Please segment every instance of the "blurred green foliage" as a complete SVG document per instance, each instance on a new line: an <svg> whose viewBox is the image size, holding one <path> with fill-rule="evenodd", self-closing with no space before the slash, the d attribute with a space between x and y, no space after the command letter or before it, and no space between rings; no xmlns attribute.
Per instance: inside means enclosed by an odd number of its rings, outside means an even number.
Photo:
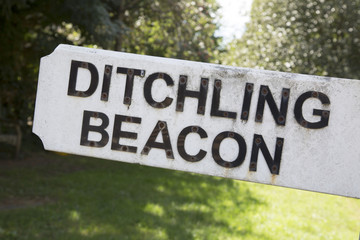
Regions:
<svg viewBox="0 0 360 240"><path fill-rule="evenodd" d="M218 6L215 0L155 0L92 0L84 1L56 0L51 1L41 0L0 0L0 118L25 121L33 115L38 70L40 58L52 52L58 44L64 43L136 53L208 62L220 62L224 64L255 68L349 78L360 78L360 0L254 0L251 15L251 20L243 37L230 43L219 59L219 47L221 39L213 36L218 27L216 23Z"/></svg>
<svg viewBox="0 0 360 240"><path fill-rule="evenodd" d="M241 39L235 40L228 46L228 52L223 55L223 63L237 66L273 70L348 78L360 79L360 0L254 0L251 12L251 20L247 26L247 30Z"/></svg>
<svg viewBox="0 0 360 240"><path fill-rule="evenodd" d="M40 58L51 53L58 44L62 43L103 48L128 52L201 61L211 61L218 48L220 38L213 36L217 28L215 21L218 6L214 0L180 0L176 1L166 0L93 0L82 1L60 0L0 0L0 27L1 31L0 46L0 118L4 118L24 122L33 115L38 71Z"/></svg>

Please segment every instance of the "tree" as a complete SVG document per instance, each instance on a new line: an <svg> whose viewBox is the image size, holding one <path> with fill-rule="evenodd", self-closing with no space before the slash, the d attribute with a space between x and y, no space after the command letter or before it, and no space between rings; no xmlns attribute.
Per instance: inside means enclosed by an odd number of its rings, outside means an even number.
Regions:
<svg viewBox="0 0 360 240"><path fill-rule="evenodd" d="M45 0L0 0L0 27L1 31L0 46L0 118L5 118L24 121L33 114L37 77L40 58L52 52L59 43L63 43L112 49L136 53L203 61L211 61L217 49L220 39L213 36L217 26L214 22L216 12L218 8L215 0L180 0L176 1L166 0L90 0L84 1L58 0L49 1Z"/></svg>
<svg viewBox="0 0 360 240"><path fill-rule="evenodd" d="M185 0L181 1L163 0L159 1L145 0L143 1L132 1L131 9L124 11L118 11L112 14L114 19L120 20L126 27L124 32L118 35L115 44L114 49L119 50L159 56L172 57L183 59L203 61L207 62L213 59L214 53L217 49L219 39L213 36L218 26L214 23L215 13L218 8L215 0L203 0L193 1ZM118 0L109 1L111 9L123 9L125 4L119 4Z"/></svg>
<svg viewBox="0 0 360 240"><path fill-rule="evenodd" d="M264 0L254 0L251 13L251 20L247 26L247 30L241 39L233 41L229 46L227 55L223 56L223 63L247 67L253 67L266 69L337 77L354 78L360 79L360 0L274 0L270 1Z"/></svg>

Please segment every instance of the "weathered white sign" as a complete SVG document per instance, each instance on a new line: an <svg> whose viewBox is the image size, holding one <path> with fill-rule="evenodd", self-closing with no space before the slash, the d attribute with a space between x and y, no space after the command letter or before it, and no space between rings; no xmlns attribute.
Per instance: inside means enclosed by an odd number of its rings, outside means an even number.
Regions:
<svg viewBox="0 0 360 240"><path fill-rule="evenodd" d="M33 131L42 139L45 149L165 168L199 173L262 183L360 198L360 81L239 68L187 61L60 45L52 54L41 59Z"/></svg>

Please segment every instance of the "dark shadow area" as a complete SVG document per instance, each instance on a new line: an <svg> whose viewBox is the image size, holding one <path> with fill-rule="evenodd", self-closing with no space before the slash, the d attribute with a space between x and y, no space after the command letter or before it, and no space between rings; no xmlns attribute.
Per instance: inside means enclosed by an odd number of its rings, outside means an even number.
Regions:
<svg viewBox="0 0 360 240"><path fill-rule="evenodd" d="M45 152L42 142L40 138L31 132L31 128L28 126L17 127L18 131L14 128L8 127L4 127L4 124L2 124L2 128L0 134L0 160L22 160L28 158L32 156L34 152Z"/></svg>

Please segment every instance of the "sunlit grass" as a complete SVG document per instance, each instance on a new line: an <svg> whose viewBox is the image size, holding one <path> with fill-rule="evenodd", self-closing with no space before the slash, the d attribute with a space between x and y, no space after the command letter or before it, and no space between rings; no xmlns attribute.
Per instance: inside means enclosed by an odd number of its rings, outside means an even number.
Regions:
<svg viewBox="0 0 360 240"><path fill-rule="evenodd" d="M354 239L358 240L360 228L360 200L244 182L188 173L141 166L97 159L92 159L75 156L61 156L53 154L37 154L35 159L11 164L0 162L0 239Z"/></svg>
<svg viewBox="0 0 360 240"><path fill-rule="evenodd" d="M258 211L255 215L258 224L255 231L266 232L269 237L277 236L277 239L356 239L359 237L360 225L360 201L358 200L342 197L309 192L254 184L253 190L260 199L264 199L268 204L265 206L260 206Z"/></svg>

